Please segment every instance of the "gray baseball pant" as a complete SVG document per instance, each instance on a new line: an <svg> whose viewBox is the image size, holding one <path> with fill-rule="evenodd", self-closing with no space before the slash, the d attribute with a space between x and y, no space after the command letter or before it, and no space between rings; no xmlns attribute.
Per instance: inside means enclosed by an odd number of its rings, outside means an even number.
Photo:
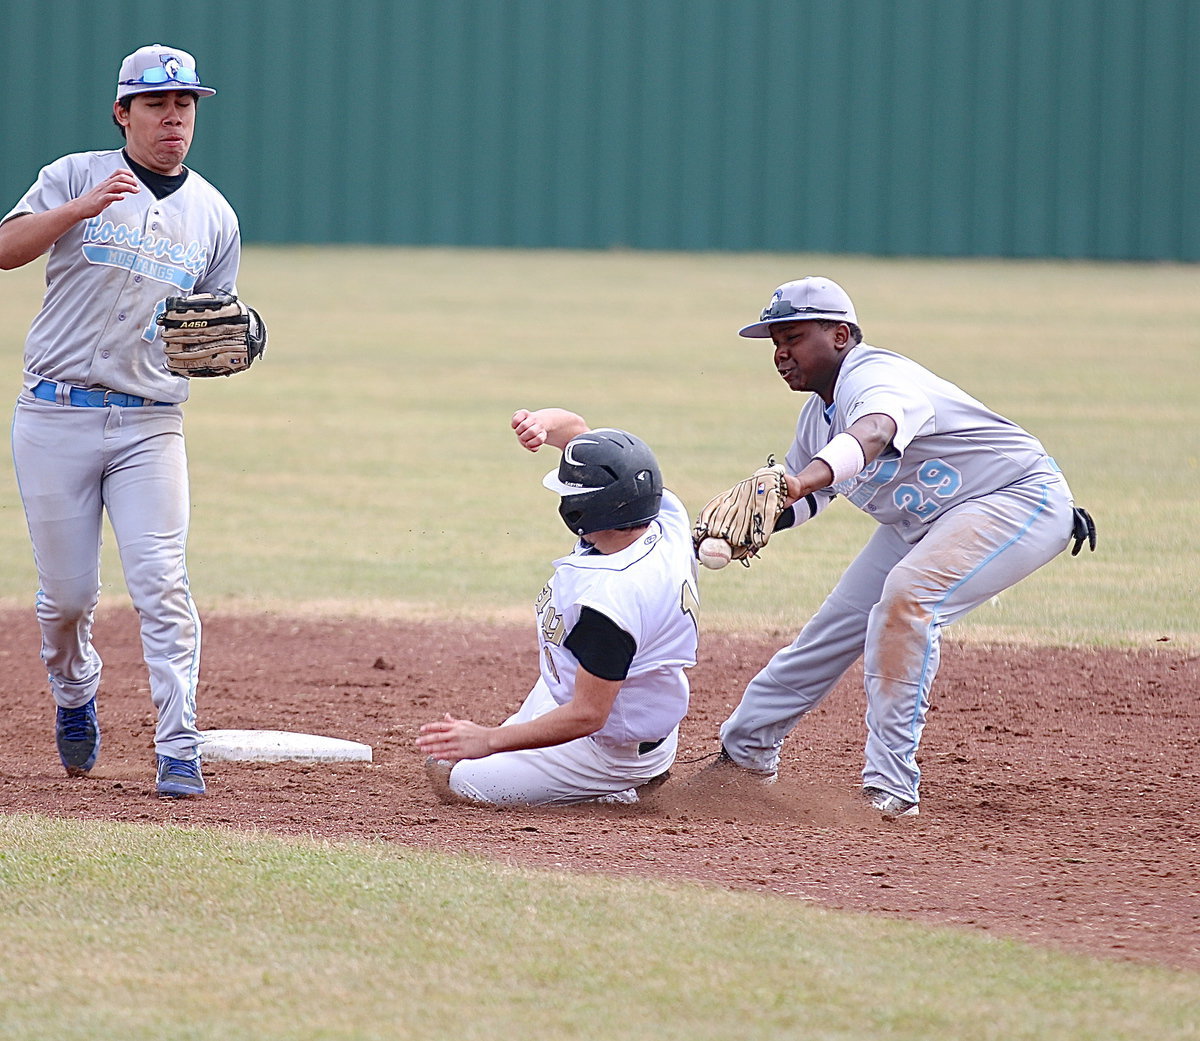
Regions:
<svg viewBox="0 0 1200 1041"><path fill-rule="evenodd" d="M939 663L941 630L1053 559L1069 544L1073 523L1071 493L1061 474L1038 473L982 497L959 504L934 521L920 542L909 544L891 527L879 527L793 643L778 652L748 685L737 708L720 729L721 742L735 762L759 770L776 771L783 740L808 712L820 704L855 661L863 655L867 735L862 783L916 803L919 799L920 774L917 753L929 706L930 691Z"/></svg>

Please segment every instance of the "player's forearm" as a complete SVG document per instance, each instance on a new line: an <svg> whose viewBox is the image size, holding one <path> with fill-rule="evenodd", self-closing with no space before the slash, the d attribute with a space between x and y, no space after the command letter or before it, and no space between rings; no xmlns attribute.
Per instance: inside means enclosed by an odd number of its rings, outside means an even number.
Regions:
<svg viewBox="0 0 1200 1041"><path fill-rule="evenodd" d="M829 465L822 460L815 459L795 475L785 475L788 491L785 507L791 506L811 493L830 486L833 474Z"/></svg>
<svg viewBox="0 0 1200 1041"><path fill-rule="evenodd" d="M73 200L54 209L39 213L14 216L0 225L0 269L11 270L29 263L41 256L68 230L82 218Z"/></svg>
<svg viewBox="0 0 1200 1041"><path fill-rule="evenodd" d="M536 410L533 414L546 432L546 443L562 450L571 439L590 430L589 426L583 418L574 412L560 408L552 407Z"/></svg>
<svg viewBox="0 0 1200 1041"><path fill-rule="evenodd" d="M582 711L574 702L569 702L531 721L500 726L492 729L488 735L488 747L490 752L498 752L547 747L561 744L596 733L604 724L608 716L593 712Z"/></svg>
<svg viewBox="0 0 1200 1041"><path fill-rule="evenodd" d="M885 414L872 413L857 420L848 427L844 434L836 436L853 438L861 457L853 465L857 472L878 458L890 443L897 430L896 422ZM834 467L826 459L815 457L797 475L787 475L788 495L787 505L791 505L808 494L831 486L835 481ZM835 437L826 448L834 446Z"/></svg>
<svg viewBox="0 0 1200 1041"><path fill-rule="evenodd" d="M489 735L488 743L491 752L553 746L593 734L602 728L607 721L623 681L602 679L580 665L577 670L572 700L528 722L499 727Z"/></svg>

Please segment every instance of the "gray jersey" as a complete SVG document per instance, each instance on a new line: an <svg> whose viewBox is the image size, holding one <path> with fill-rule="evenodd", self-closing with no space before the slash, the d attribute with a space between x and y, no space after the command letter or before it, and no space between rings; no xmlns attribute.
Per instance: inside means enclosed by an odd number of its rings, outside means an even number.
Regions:
<svg viewBox="0 0 1200 1041"><path fill-rule="evenodd" d="M74 225L51 247L46 266L47 293L25 343L25 386L30 389L43 378L84 388L100 387L165 402L183 402L188 396L188 381L167 372L155 320L167 296L197 291L234 291L240 256L240 235L236 216L222 194L192 169L182 186L159 201L146 186L108 206L99 216ZM5 218L48 211L82 195L117 169L127 166L120 150L68 154L45 167L27 193Z"/></svg>
<svg viewBox="0 0 1200 1041"><path fill-rule="evenodd" d="M780 650L749 683L739 705L721 728L721 742L735 762L771 776L777 769L783 740L803 717L823 701L857 660L862 660L867 732L862 779L864 790L896 800L911 814L919 801L920 769L916 758L939 662L942 629L1009 588L1060 554L1069 543L1074 521L1069 487L1036 438L950 383L901 355L864 344L852 348L842 361L830 407L814 394L804 405L786 465L798 473L827 442L864 415L885 414L896 423L896 435L883 454L854 477L815 494L818 509L840 493L881 524L792 644Z"/></svg>
<svg viewBox="0 0 1200 1041"><path fill-rule="evenodd" d="M1003 488L1029 474L1053 474L1056 468L1037 439L1015 423L994 412L956 386L906 357L863 343L848 351L835 384L833 405L827 407L815 393L801 411L794 442L785 461L790 473L798 473L828 441L863 416L876 413L889 416L897 425L896 435L885 452L856 476L832 488L882 524L893 526L906 542L916 542L949 507Z"/></svg>

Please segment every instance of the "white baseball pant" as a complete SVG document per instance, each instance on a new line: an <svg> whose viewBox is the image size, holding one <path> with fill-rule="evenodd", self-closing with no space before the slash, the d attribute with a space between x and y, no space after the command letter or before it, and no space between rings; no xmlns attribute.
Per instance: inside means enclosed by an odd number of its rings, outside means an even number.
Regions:
<svg viewBox="0 0 1200 1041"><path fill-rule="evenodd" d="M550 747L495 753L484 758L458 761L450 771L449 786L457 795L478 802L500 805L569 805L627 793L669 769L677 753L678 727L659 746L639 756L637 742L621 746L602 745L588 736ZM540 678L518 711L505 721L504 725L530 721L557 707L547 686ZM627 796L612 801L637 801Z"/></svg>

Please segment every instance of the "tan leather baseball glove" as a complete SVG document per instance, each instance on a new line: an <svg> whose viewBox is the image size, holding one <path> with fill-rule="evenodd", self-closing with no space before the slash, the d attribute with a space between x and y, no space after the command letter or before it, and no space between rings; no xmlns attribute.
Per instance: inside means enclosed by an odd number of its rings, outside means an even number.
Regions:
<svg viewBox="0 0 1200 1041"><path fill-rule="evenodd" d="M190 377L228 376L246 370L264 352L267 338L265 327L258 313L231 294L215 293L198 293L166 299L164 311L158 317L168 370L177 376Z"/></svg>
<svg viewBox="0 0 1200 1041"><path fill-rule="evenodd" d="M693 529L693 541L696 548L707 537L722 539L732 548L732 559L741 561L745 567L767 543L783 510L788 495L784 467L769 457L767 464L713 499L701 510Z"/></svg>

